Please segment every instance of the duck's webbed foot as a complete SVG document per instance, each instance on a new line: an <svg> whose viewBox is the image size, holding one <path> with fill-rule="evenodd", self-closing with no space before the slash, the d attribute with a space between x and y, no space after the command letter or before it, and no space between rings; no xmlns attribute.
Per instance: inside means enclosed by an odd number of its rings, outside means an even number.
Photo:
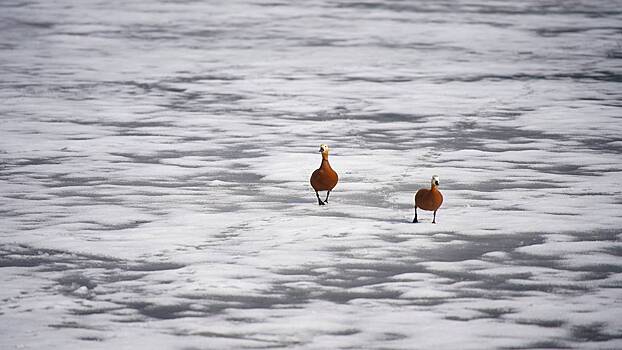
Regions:
<svg viewBox="0 0 622 350"><path fill-rule="evenodd" d="M321 206L326 204L320 199L319 194L316 190L316 196L318 200L318 204Z"/></svg>

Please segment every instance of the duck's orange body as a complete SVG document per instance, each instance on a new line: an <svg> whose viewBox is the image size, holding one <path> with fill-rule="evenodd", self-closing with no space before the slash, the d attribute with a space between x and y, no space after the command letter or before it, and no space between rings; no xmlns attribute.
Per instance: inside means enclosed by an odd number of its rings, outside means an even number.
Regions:
<svg viewBox="0 0 622 350"><path fill-rule="evenodd" d="M320 151L322 154L322 161L320 167L313 172L310 179L311 186L315 190L319 205L323 205L328 202L328 198L331 190L337 185L338 181L338 176L336 172L332 169L328 160L328 146L324 145L320 145ZM319 196L318 191L328 191L327 196L325 201L322 201Z"/></svg>
<svg viewBox="0 0 622 350"><path fill-rule="evenodd" d="M338 176L336 172L331 168L329 163L327 159L324 159L321 164L320 168L316 169L311 176L310 182L315 191L331 191L336 185L338 181Z"/></svg>
<svg viewBox="0 0 622 350"><path fill-rule="evenodd" d="M432 179L431 189L420 189L416 192L414 200L415 212L415 217L413 221L414 223L418 222L417 217L417 208L429 211L434 211L434 216L433 223L436 223L435 220L437 210L439 209L443 202L443 197L442 193L438 189L439 183L438 176L433 176Z"/></svg>
<svg viewBox="0 0 622 350"><path fill-rule="evenodd" d="M436 211L441 205L443 201L443 197L440 191L435 186L430 189L421 189L417 191L415 198L416 207L424 210L431 211Z"/></svg>

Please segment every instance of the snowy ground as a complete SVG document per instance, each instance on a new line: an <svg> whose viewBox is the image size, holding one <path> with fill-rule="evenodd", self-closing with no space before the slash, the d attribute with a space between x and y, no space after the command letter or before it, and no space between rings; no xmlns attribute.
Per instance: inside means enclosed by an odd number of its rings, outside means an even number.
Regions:
<svg viewBox="0 0 622 350"><path fill-rule="evenodd" d="M619 1L389 1L228 2L226 7L203 1L5 1L0 2L0 349L212 349L245 348L356 349L621 349L622 343L622 10ZM307 179L320 162L319 143L332 146L331 163L341 178L328 206L319 207ZM422 224L412 224L411 195L435 174L439 174L445 201L433 226L430 212L421 213Z"/></svg>

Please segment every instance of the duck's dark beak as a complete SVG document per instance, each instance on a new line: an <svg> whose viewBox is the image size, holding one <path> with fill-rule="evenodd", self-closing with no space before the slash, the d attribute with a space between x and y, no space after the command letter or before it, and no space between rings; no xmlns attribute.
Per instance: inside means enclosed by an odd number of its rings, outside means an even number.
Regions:
<svg viewBox="0 0 622 350"><path fill-rule="evenodd" d="M439 181L435 181L435 185L438 186L439 185Z"/></svg>
<svg viewBox="0 0 622 350"><path fill-rule="evenodd" d="M319 151L321 154L323 152L323 148L320 148Z"/></svg>

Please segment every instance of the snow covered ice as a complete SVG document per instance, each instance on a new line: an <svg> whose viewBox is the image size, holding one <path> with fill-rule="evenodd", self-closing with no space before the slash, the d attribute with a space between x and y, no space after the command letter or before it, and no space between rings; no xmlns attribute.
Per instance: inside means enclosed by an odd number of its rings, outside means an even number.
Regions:
<svg viewBox="0 0 622 350"><path fill-rule="evenodd" d="M619 1L306 1L229 1L225 3L193 1L39 1L5 0L0 7L0 349L237 349L241 348L342 349L622 349L622 35L622 8ZM322 142L332 147L330 162L341 178L327 206L320 207L307 180L321 159L317 149ZM438 173L445 200L433 225L431 212L419 212L420 224L412 224L412 194Z"/></svg>

